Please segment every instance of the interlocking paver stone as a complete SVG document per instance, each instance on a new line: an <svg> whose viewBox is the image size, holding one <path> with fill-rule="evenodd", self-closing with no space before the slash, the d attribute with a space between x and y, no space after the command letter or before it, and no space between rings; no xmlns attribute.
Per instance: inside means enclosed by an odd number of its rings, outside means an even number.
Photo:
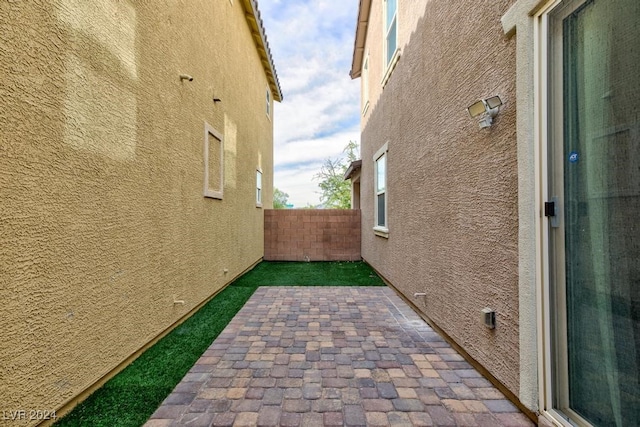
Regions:
<svg viewBox="0 0 640 427"><path fill-rule="evenodd" d="M193 413L211 412L212 411L208 411L212 403L212 401L207 399L194 399L190 405L189 404L188 411L186 412Z"/></svg>
<svg viewBox="0 0 640 427"><path fill-rule="evenodd" d="M301 425L305 427L324 427L323 418L323 414L319 413L312 412L308 412L303 414L302 421Z"/></svg>
<svg viewBox="0 0 640 427"><path fill-rule="evenodd" d="M232 402L230 410L236 413L253 412L257 412L262 407L260 400L236 400Z"/></svg>
<svg viewBox="0 0 640 427"><path fill-rule="evenodd" d="M424 406L420 400L414 399L407 399L400 398L396 399L393 399L393 404L394 408L398 411L407 412L416 412L424 410Z"/></svg>
<svg viewBox="0 0 640 427"><path fill-rule="evenodd" d="M260 427L269 427L278 425L281 411L280 407L274 406L263 406L260 410L258 414L258 418L257 425Z"/></svg>
<svg viewBox="0 0 640 427"><path fill-rule="evenodd" d="M296 413L282 412L281 415L280 420L280 424L281 426L290 427L295 427L301 425L301 421L302 417L300 413Z"/></svg>
<svg viewBox="0 0 640 427"><path fill-rule="evenodd" d="M438 387L434 388L434 390L440 399L455 399L456 397L455 393L448 387Z"/></svg>
<svg viewBox="0 0 640 427"><path fill-rule="evenodd" d="M444 406L440 405L435 405L431 406L427 406L427 411L436 426L455 426L456 424L455 420L452 415L452 412L448 411Z"/></svg>
<svg viewBox="0 0 640 427"><path fill-rule="evenodd" d="M409 412L409 417L414 427L415 426L432 426L434 425L432 420L428 413L424 412L411 412L410 414Z"/></svg>
<svg viewBox="0 0 640 427"><path fill-rule="evenodd" d="M391 412L386 415L388 415L389 423L391 427L412 427L412 423L408 414L400 412Z"/></svg>
<svg viewBox="0 0 640 427"><path fill-rule="evenodd" d="M325 426L342 426L343 424L343 417L342 412L327 412L323 414L323 419Z"/></svg>
<svg viewBox="0 0 640 427"><path fill-rule="evenodd" d="M372 399L376 399L379 397L378 392L376 388L360 388L359 391L361 398L367 400Z"/></svg>
<svg viewBox="0 0 640 427"><path fill-rule="evenodd" d="M265 391L263 398L263 403L266 405L280 405L282 401L284 394L284 390L279 388L270 388Z"/></svg>
<svg viewBox="0 0 640 427"><path fill-rule="evenodd" d="M388 426L388 421L387 414L383 412L367 412L366 417L367 425L374 427L377 426Z"/></svg>
<svg viewBox="0 0 640 427"><path fill-rule="evenodd" d="M196 397L196 393L178 393L174 392L167 397L163 403L169 405L187 405L191 403Z"/></svg>
<svg viewBox="0 0 640 427"><path fill-rule="evenodd" d="M530 426L530 421L521 413L515 413L502 413L494 414L495 418L501 423L506 426L519 427Z"/></svg>
<svg viewBox="0 0 640 427"><path fill-rule="evenodd" d="M383 399L367 399L362 401L362 405L366 412L376 411L383 412L389 412L394 410L394 408L391 400Z"/></svg>
<svg viewBox="0 0 640 427"><path fill-rule="evenodd" d="M392 383L386 382L381 382L377 384L377 386L378 392L380 397L386 399L393 399L398 397L398 395L395 387Z"/></svg>
<svg viewBox="0 0 640 427"><path fill-rule="evenodd" d="M180 423L183 424L196 427L209 427L211 424L215 415L214 414L200 413L187 413L181 418Z"/></svg>
<svg viewBox="0 0 640 427"><path fill-rule="evenodd" d="M309 412L311 409L311 401L300 399L285 399L282 406L283 411L294 413L300 413Z"/></svg>
<svg viewBox="0 0 640 427"><path fill-rule="evenodd" d="M229 412L217 414L214 417L211 425L214 427L228 427L232 426L237 414Z"/></svg>
<svg viewBox="0 0 640 427"><path fill-rule="evenodd" d="M265 390L264 388L256 387L252 387L247 390L245 397L247 399L262 399L264 395Z"/></svg>
<svg viewBox="0 0 640 427"><path fill-rule="evenodd" d="M344 414L345 424L348 426L366 426L366 418L365 413L361 405L344 405Z"/></svg>
<svg viewBox="0 0 640 427"><path fill-rule="evenodd" d="M487 413L485 414L475 414L474 416L476 424L481 427L492 427L496 425L500 425L496 418L491 414Z"/></svg>
<svg viewBox="0 0 640 427"><path fill-rule="evenodd" d="M235 419L233 426L236 427L255 427L257 424L259 414L256 412L239 412Z"/></svg>
<svg viewBox="0 0 640 427"><path fill-rule="evenodd" d="M342 411L343 407L342 401L338 399L321 399L313 401L312 407L315 412L335 412Z"/></svg>
<svg viewBox="0 0 640 427"><path fill-rule="evenodd" d="M161 425L262 426L443 426L452 425L505 426L533 426L532 422L497 389L424 322L388 287L260 287L153 415L145 427Z"/></svg>
<svg viewBox="0 0 640 427"><path fill-rule="evenodd" d="M303 393L302 389L298 388L286 388L284 391L284 398L287 399L299 399L303 398Z"/></svg>
<svg viewBox="0 0 640 427"><path fill-rule="evenodd" d="M505 399L499 400L486 400L482 402L488 407L490 411L496 413L513 412L517 412L517 408L509 401Z"/></svg>
<svg viewBox="0 0 640 427"><path fill-rule="evenodd" d="M454 413L453 416L457 426L476 426L477 422L476 424L475 418L473 414L460 412L461 413Z"/></svg>

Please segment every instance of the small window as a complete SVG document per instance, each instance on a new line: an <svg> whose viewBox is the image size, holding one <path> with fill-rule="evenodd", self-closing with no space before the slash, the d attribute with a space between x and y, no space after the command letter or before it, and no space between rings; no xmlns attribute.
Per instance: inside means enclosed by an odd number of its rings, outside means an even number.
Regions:
<svg viewBox="0 0 640 427"><path fill-rule="evenodd" d="M362 114L364 115L368 109L369 103L369 56L367 55L364 61L361 75L362 79Z"/></svg>
<svg viewBox="0 0 640 427"><path fill-rule="evenodd" d="M256 205L259 207L263 206L262 205L262 173L259 169L256 172Z"/></svg>
<svg viewBox="0 0 640 427"><path fill-rule="evenodd" d="M375 171L375 200L374 204L375 208L375 222L374 229L378 235L386 236L388 232L387 219L387 205L388 201L387 194L387 143L382 149L378 151L374 157Z"/></svg>
<svg viewBox="0 0 640 427"><path fill-rule="evenodd" d="M271 95L270 90L267 86L266 93L266 113L267 117L271 117Z"/></svg>
<svg viewBox="0 0 640 427"><path fill-rule="evenodd" d="M223 187L224 183L223 166L223 139L222 135L205 122L204 153L204 197L219 199L223 199Z"/></svg>
<svg viewBox="0 0 640 427"><path fill-rule="evenodd" d="M389 67L397 49L397 0L383 0L385 4L385 26L384 24L385 34L384 48L385 54L385 68Z"/></svg>

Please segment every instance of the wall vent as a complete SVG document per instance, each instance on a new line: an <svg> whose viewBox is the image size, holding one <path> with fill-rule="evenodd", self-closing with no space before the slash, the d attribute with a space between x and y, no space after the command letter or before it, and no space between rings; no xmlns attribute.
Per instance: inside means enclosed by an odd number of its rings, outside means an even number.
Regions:
<svg viewBox="0 0 640 427"><path fill-rule="evenodd" d="M482 320L485 326L490 329L495 329L495 311L489 308L485 308L481 310L482 314Z"/></svg>

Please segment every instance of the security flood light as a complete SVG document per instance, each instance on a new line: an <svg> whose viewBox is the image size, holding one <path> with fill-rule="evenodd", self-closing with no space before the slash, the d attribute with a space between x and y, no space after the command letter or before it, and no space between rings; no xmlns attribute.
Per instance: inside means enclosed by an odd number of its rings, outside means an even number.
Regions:
<svg viewBox="0 0 640 427"><path fill-rule="evenodd" d="M479 100L467 108L467 110L472 118L474 118L482 114L486 111L484 102L481 100Z"/></svg>
<svg viewBox="0 0 640 427"><path fill-rule="evenodd" d="M502 102L499 96L493 96L495 97L491 97L485 100L487 106L491 109L497 108L502 105Z"/></svg>
<svg viewBox="0 0 640 427"><path fill-rule="evenodd" d="M479 100L469 106L467 110L471 118L479 118L479 124L480 128L490 127L493 123L493 118L497 115L499 108L502 104L502 102L499 96L495 96L488 98Z"/></svg>

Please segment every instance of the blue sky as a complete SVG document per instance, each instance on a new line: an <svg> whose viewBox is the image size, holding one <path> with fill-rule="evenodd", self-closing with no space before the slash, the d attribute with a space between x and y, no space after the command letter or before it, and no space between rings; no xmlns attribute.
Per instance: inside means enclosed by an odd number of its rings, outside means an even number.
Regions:
<svg viewBox="0 0 640 427"><path fill-rule="evenodd" d="M347 0L340 2L333 0L259 0L258 4L285 100L274 107L274 151L275 187L289 194L289 202L298 207L319 203L319 187L313 176L318 173L324 158L337 158L350 140L359 141L359 99L360 81L349 78L358 4L358 0Z"/></svg>

